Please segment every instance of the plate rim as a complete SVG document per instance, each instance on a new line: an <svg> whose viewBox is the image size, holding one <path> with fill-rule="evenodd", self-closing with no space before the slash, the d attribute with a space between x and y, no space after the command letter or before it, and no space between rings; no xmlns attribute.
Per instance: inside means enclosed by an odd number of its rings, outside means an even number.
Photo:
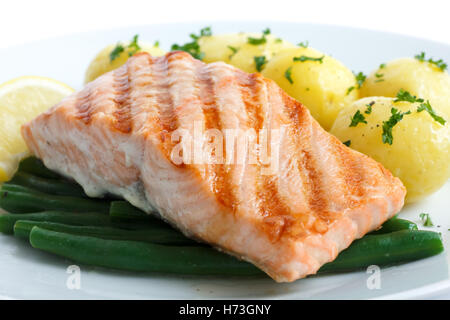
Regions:
<svg viewBox="0 0 450 320"><path fill-rule="evenodd" d="M198 24L209 26L230 24L250 24L254 25L263 24L296 25L300 26L323 27L346 30L359 31L367 32L382 35L382 34L410 39L411 40L423 41L437 45L441 45L450 49L450 43L442 42L437 40L406 34L400 32L379 30L366 27L357 27L345 25L334 24L290 21L272 20L227 20L227 19L215 21L204 19L196 21L192 20L188 21L174 22L154 23L140 24L125 26L74 32L70 32L64 35L57 35L35 40L31 40L16 44L0 48L0 52L21 47L39 43L41 42L58 40L68 37L82 36L94 33L106 33L128 29L134 29L150 27L150 26L159 27L176 25L180 26ZM187 32L185 36L189 36Z"/></svg>
<svg viewBox="0 0 450 320"><path fill-rule="evenodd" d="M450 288L450 279L446 279L438 282L426 285L416 288L396 293L384 295L370 299L371 300L393 300L414 299L419 299L428 298L436 296L440 294L447 293Z"/></svg>

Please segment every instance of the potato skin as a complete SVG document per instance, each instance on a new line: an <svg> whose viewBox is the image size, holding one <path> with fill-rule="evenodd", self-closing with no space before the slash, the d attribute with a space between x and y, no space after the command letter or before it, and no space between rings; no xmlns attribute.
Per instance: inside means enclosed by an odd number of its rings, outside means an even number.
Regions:
<svg viewBox="0 0 450 320"><path fill-rule="evenodd" d="M348 93L350 87L356 87L356 81L353 73L340 62L326 54L322 63L316 61L294 62L292 58L303 56L318 58L324 56L322 52L316 50L311 48L297 48L287 49L283 50L273 57L266 66L262 73L266 77L272 79L285 91L303 104L308 108L315 119L328 131L331 127L337 115L341 109L350 104L358 98L358 89L353 90ZM285 74L290 67L292 83L291 84Z"/></svg>
<svg viewBox="0 0 450 320"><path fill-rule="evenodd" d="M350 140L350 147L372 157L381 163L403 182L407 190L407 202L413 202L419 200L439 189L447 180L450 176L450 127L448 122L443 126L434 120L426 111L416 112L418 103L400 102L394 103L394 98L380 97L366 97L355 102L341 111L336 119L330 132L344 142ZM382 143L382 129L383 121L390 119L392 106L403 112L410 110L412 114L404 115L403 119L395 125L392 131L393 139L392 145ZM349 127L350 119L358 109L365 117L367 124L360 123L355 127ZM365 114L366 105L374 101L371 114Z"/></svg>
<svg viewBox="0 0 450 320"><path fill-rule="evenodd" d="M92 81L101 75L105 73L115 69L121 66L128 60L129 56L127 49L123 52L115 59L112 61L110 61L110 54L112 50L116 47L116 44L111 44L102 49L95 57L91 62L88 67L85 74L85 83ZM156 46L138 41L141 48L140 52L141 51L147 52L154 56L161 56L165 54L163 50ZM128 42L123 42L125 48L129 43Z"/></svg>
<svg viewBox="0 0 450 320"><path fill-rule="evenodd" d="M360 93L361 97L377 96L394 97L401 88L418 97L429 100L433 107L450 116L450 77L448 73L427 62L422 62L412 58L402 58L386 63L384 68L379 68L370 74L361 88Z"/></svg>

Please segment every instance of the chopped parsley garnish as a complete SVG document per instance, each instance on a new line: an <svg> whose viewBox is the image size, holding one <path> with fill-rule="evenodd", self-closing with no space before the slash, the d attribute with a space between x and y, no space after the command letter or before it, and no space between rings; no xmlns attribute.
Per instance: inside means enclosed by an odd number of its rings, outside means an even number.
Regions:
<svg viewBox="0 0 450 320"><path fill-rule="evenodd" d="M262 35L260 38L249 37L247 38L247 42L252 45L259 45L264 44L267 42L266 35L268 35L270 34L270 30L269 28L265 28L267 29L263 30Z"/></svg>
<svg viewBox="0 0 450 320"><path fill-rule="evenodd" d="M292 66L287 69L286 70L284 74L285 78L292 84L294 83L292 77Z"/></svg>
<svg viewBox="0 0 450 320"><path fill-rule="evenodd" d="M420 103L419 107L417 108L417 112L427 111L434 120L438 122L442 125L445 125L446 121L445 119L440 116L436 114L428 100L424 103L424 99L418 98L414 96L407 91L400 89L394 102L404 101L412 103Z"/></svg>
<svg viewBox="0 0 450 320"><path fill-rule="evenodd" d="M248 37L248 43L252 45L258 45L265 44L267 41L265 36L264 35L260 38L258 38Z"/></svg>
<svg viewBox="0 0 450 320"><path fill-rule="evenodd" d="M138 52L141 48L138 43L138 35L136 34L133 38L129 45L128 46L128 55L131 56Z"/></svg>
<svg viewBox="0 0 450 320"><path fill-rule="evenodd" d="M206 27L200 30L200 35L201 37L208 36L212 36L212 31L211 27L207 26L209 27Z"/></svg>
<svg viewBox="0 0 450 320"><path fill-rule="evenodd" d="M442 59L436 60L431 59L433 58L429 58L427 61L425 57L425 52L421 52L420 54L416 55L415 54L415 59L416 59L421 62L427 62L431 64L433 64L442 71L446 70L447 69L447 65Z"/></svg>
<svg viewBox="0 0 450 320"><path fill-rule="evenodd" d="M351 145L351 140L348 140L342 143L348 147Z"/></svg>
<svg viewBox="0 0 450 320"><path fill-rule="evenodd" d="M269 35L271 32L269 28L267 28L263 30L263 35Z"/></svg>
<svg viewBox="0 0 450 320"><path fill-rule="evenodd" d="M403 116L411 113L411 111L404 112L404 113L400 112L395 108L391 108L391 114L390 118L386 121L383 121L382 130L383 128L382 139L383 143L388 143L386 144L392 145L393 141L392 130L395 125L404 118L403 117Z"/></svg>
<svg viewBox="0 0 450 320"><path fill-rule="evenodd" d="M420 219L424 222L423 225L427 227L431 227L435 225L433 224L429 214L425 213L421 213L420 215Z"/></svg>
<svg viewBox="0 0 450 320"><path fill-rule="evenodd" d="M154 42L154 47L159 47L160 46L160 42L158 40Z"/></svg>
<svg viewBox="0 0 450 320"><path fill-rule="evenodd" d="M400 89L397 94L396 99L394 99L394 102L398 102L403 101L413 103L417 102L420 103L424 102L424 100L415 96L414 96L407 91L403 89Z"/></svg>
<svg viewBox="0 0 450 320"><path fill-rule="evenodd" d="M358 74L355 74L355 78L357 83L357 87L358 89L361 88L362 85L366 79L366 74L365 76L363 72L359 72Z"/></svg>
<svg viewBox="0 0 450 320"><path fill-rule="evenodd" d="M373 101L368 104L366 104L367 109L363 112L366 114L371 114L372 110L372 107L375 103L375 101Z"/></svg>
<svg viewBox="0 0 450 320"><path fill-rule="evenodd" d="M366 122L365 117L360 111L361 110L357 110L355 114L351 118L351 122L349 126L350 127L356 127L359 123L363 123L367 124L367 120Z"/></svg>
<svg viewBox="0 0 450 320"><path fill-rule="evenodd" d="M229 55L229 59L230 59L237 53L239 49L235 47L228 45L227 47L233 52L231 53L233 54Z"/></svg>
<svg viewBox="0 0 450 320"><path fill-rule="evenodd" d="M238 49L232 46L228 45L227 47L231 50L234 55L238 50Z"/></svg>
<svg viewBox="0 0 450 320"><path fill-rule="evenodd" d="M317 61L321 63L323 63L323 60L325 56L324 54L322 57L315 58L313 57L307 57L309 56L301 55L303 56L295 57L293 59L294 63L295 62L299 61L297 62L315 61Z"/></svg>
<svg viewBox="0 0 450 320"><path fill-rule="evenodd" d="M446 121L445 119L438 115L436 113L433 109L429 101L424 102L424 99L415 97L407 91L400 89L394 102L407 101L405 102L416 103L420 103L419 107L417 108L417 112L427 111L431 117L442 125L445 125Z"/></svg>
<svg viewBox="0 0 450 320"><path fill-rule="evenodd" d="M375 83L384 81L383 76L385 75L382 73L375 73L375 77L378 78L374 81Z"/></svg>
<svg viewBox="0 0 450 320"><path fill-rule="evenodd" d="M138 43L138 39L139 35L135 34L137 35L134 35L131 41L127 47L126 46L129 57L141 50L141 48ZM119 41L116 46L110 53L109 57L111 62L118 58L119 57L121 53L125 51L125 47Z"/></svg>
<svg viewBox="0 0 450 320"><path fill-rule="evenodd" d="M109 56L110 58L110 62L111 62L120 56L121 53L124 52L125 49L122 44L118 43L115 48L111 51Z"/></svg>
<svg viewBox="0 0 450 320"><path fill-rule="evenodd" d="M172 52L174 50L179 50L187 52L193 56L195 58L200 60L204 57L204 53L200 51L200 47L198 43L198 40L202 37L211 36L212 34L211 27L206 27L202 29L201 29L199 35L194 34L190 34L190 38L193 40L183 45L173 44L171 48Z"/></svg>
<svg viewBox="0 0 450 320"><path fill-rule="evenodd" d="M309 44L309 41L305 41L298 43L298 47L299 46L303 48L308 48Z"/></svg>
<svg viewBox="0 0 450 320"><path fill-rule="evenodd" d="M384 64L383 62L381 65L380 63L379 69L384 69L386 66L385 62Z"/></svg>
<svg viewBox="0 0 450 320"><path fill-rule="evenodd" d="M349 93L355 89L355 86L352 86L348 88L347 91L346 95L351 94Z"/></svg>
<svg viewBox="0 0 450 320"><path fill-rule="evenodd" d="M422 62L426 61L425 60L425 52L421 52L421 53L414 56L414 58Z"/></svg>
<svg viewBox="0 0 450 320"><path fill-rule="evenodd" d="M441 125L445 125L446 121L445 119L440 116L436 114L428 100L426 102L419 104L421 105L417 108L417 112L427 111L432 118L436 121L440 123Z"/></svg>
<svg viewBox="0 0 450 320"><path fill-rule="evenodd" d="M259 72L261 71L263 67L268 61L267 61L265 56L256 56L255 55L254 60L256 67L257 71Z"/></svg>
<svg viewBox="0 0 450 320"><path fill-rule="evenodd" d="M346 95L350 94L350 92L357 88L358 89L360 89L362 85L366 79L366 76L361 72L357 73L359 74L354 74L357 86L352 86L347 89L347 91Z"/></svg>

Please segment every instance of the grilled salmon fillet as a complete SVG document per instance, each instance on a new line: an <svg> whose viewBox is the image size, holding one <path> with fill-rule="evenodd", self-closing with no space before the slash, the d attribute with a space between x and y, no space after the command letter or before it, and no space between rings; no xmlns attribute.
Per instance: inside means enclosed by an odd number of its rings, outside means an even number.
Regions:
<svg viewBox="0 0 450 320"><path fill-rule="evenodd" d="M100 77L22 127L22 134L30 150L50 168L76 180L90 196L97 197L109 193L119 195L149 213L156 213L188 236L210 244L218 249L254 264L278 282L289 282L315 273L324 264L331 261L354 240L375 229L402 208L406 191L402 183L380 164L368 157L347 147L320 127L303 105L286 94L273 82L257 73L249 74L224 63L205 64L184 52L172 52L163 57L153 57L146 53L137 53L123 66ZM195 123L200 123L204 130L253 129L257 132L272 132L284 130L271 150L279 149L277 170L268 169L268 164L261 161L225 162L204 162L188 161L178 164L173 159L173 150L178 144L172 135L181 128L188 132L194 131ZM231 156L231 151L224 147L223 156ZM209 155L217 156L213 148Z"/></svg>

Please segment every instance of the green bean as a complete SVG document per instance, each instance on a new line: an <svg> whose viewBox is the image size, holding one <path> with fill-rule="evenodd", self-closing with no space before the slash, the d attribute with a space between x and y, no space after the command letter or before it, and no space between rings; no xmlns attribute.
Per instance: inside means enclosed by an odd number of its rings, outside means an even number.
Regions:
<svg viewBox="0 0 450 320"><path fill-rule="evenodd" d="M368 234L371 235L384 234L402 230L418 230L417 224L408 220L402 219L400 219L395 217L390 219L383 224L380 229L379 229Z"/></svg>
<svg viewBox="0 0 450 320"><path fill-rule="evenodd" d="M28 157L20 162L18 171L29 173L40 177L53 179L57 179L61 178L61 176L45 167L45 166L42 161L34 157Z"/></svg>
<svg viewBox="0 0 450 320"><path fill-rule="evenodd" d="M135 207L126 201L112 201L110 205L110 211L109 209L110 218L114 221L160 221L160 219L154 217L153 215L147 214L143 211Z"/></svg>
<svg viewBox="0 0 450 320"><path fill-rule="evenodd" d="M132 205L126 201L112 201L109 210L109 216L112 222L122 224L120 223L132 224L136 226L141 226L141 228L146 228L146 226L158 226L159 228L166 229L174 230L171 225L156 217L151 214L148 214Z"/></svg>
<svg viewBox="0 0 450 320"><path fill-rule="evenodd" d="M66 196L52 195L40 192L21 186L5 183L2 187L0 193L0 207L11 213L21 213L58 210L72 212L87 212L92 211L108 213L109 211L109 202L100 200Z"/></svg>
<svg viewBox="0 0 450 320"><path fill-rule="evenodd" d="M125 201L112 201L110 206L110 210L109 212L111 221L115 223L131 223L144 226L149 225L158 226L161 228L170 229L174 230L169 224L151 214L147 214L143 211L135 207L129 203Z"/></svg>
<svg viewBox="0 0 450 320"><path fill-rule="evenodd" d="M36 221L18 220L14 225L14 235L18 237L28 239L31 231L34 226L54 231L77 235L96 237L104 239L138 241L161 244L172 245L198 245L198 243L192 240L187 238L180 233L172 229L156 227L136 230L127 230L105 226L76 226L58 223L43 221Z"/></svg>
<svg viewBox="0 0 450 320"><path fill-rule="evenodd" d="M322 272L339 272L366 268L371 265L385 266L417 260L438 254L443 251L443 246L440 234L432 231L408 230L402 230L391 233L376 235L368 235L361 239L354 241L349 248L341 252L337 258L332 262L324 265L320 270Z"/></svg>
<svg viewBox="0 0 450 320"><path fill-rule="evenodd" d="M30 242L33 247L68 258L78 263L125 270L136 271L159 272L181 274L216 275L245 275L262 274L259 270L251 264L237 260L233 257L223 254L207 247L195 246L166 246L142 242L118 240L108 240L86 236L75 235L48 230L34 226L30 234Z"/></svg>
<svg viewBox="0 0 450 320"><path fill-rule="evenodd" d="M35 191L42 192L55 195L61 195L79 197L87 197L82 188L78 185L67 180L59 180L40 177L26 172L17 172L14 176L8 183L9 184L19 185L25 187L29 188Z"/></svg>
<svg viewBox="0 0 450 320"><path fill-rule="evenodd" d="M13 234L14 226L15 223L20 220L35 221L49 222L62 223L72 225L108 226L112 226L108 215L92 212L74 213L55 211L47 211L45 212L18 214L0 214L0 232L8 234Z"/></svg>
<svg viewBox="0 0 450 320"><path fill-rule="evenodd" d="M80 212L76 213L72 212L54 211L43 211L45 212L28 213L0 214L0 232L8 234L12 234L14 225L17 221L22 220L50 222L60 223L62 224L80 226L97 226L114 227L126 230L155 230L156 228L163 229L169 229L170 231L177 232L169 226L164 228L159 225L144 223L120 222L112 222L109 217L109 216L103 213L91 212Z"/></svg>
<svg viewBox="0 0 450 320"><path fill-rule="evenodd" d="M35 226L30 233L30 241L32 246L73 260L80 263L133 271L153 271L170 273L199 274L253 275L261 273L256 268L247 263L219 253L212 249L204 247L171 247L132 241L99 239L94 237L75 235L47 230ZM415 231L405 230L389 234L369 236L356 241L346 250L341 253L336 260L323 266L318 273L349 271L360 269L372 265L383 266L420 259L442 252L443 248L439 233L427 231Z"/></svg>

